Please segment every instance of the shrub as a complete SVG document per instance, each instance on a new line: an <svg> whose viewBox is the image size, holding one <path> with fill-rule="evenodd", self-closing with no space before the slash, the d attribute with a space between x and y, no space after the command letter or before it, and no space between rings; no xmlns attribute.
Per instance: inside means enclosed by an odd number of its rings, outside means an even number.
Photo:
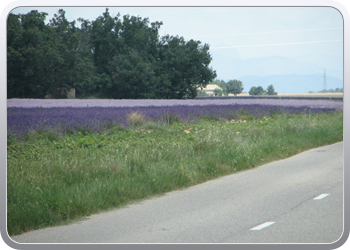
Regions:
<svg viewBox="0 0 350 250"><path fill-rule="evenodd" d="M260 86L256 87L254 86L250 89L249 94L250 95L263 95L265 94L265 90Z"/></svg>
<svg viewBox="0 0 350 250"><path fill-rule="evenodd" d="M138 112L133 112L127 115L127 120L129 124L129 125L136 126L140 126L144 124L145 124L146 120L143 114L142 114Z"/></svg>

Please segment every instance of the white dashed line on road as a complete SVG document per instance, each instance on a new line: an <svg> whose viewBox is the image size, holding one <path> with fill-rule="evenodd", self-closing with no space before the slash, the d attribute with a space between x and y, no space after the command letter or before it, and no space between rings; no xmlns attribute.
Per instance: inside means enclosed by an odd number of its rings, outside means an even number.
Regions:
<svg viewBox="0 0 350 250"><path fill-rule="evenodd" d="M276 222L266 222L250 229L251 230L260 230L269 226L275 223ZM330 194L322 194L314 198L314 200L320 200L328 196Z"/></svg>
<svg viewBox="0 0 350 250"><path fill-rule="evenodd" d="M260 230L269 226L275 223L276 222L266 222L264 223L259 225L255 227L254 227L251 229L249 230Z"/></svg>
<svg viewBox="0 0 350 250"><path fill-rule="evenodd" d="M314 198L314 200L319 200L324 198L330 194L322 194Z"/></svg>

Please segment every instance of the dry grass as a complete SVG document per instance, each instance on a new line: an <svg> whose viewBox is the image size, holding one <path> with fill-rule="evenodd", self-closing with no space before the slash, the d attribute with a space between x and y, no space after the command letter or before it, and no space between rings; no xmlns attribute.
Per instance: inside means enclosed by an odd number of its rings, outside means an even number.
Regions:
<svg viewBox="0 0 350 250"><path fill-rule="evenodd" d="M305 97L343 97L343 93L278 93L277 96L287 97L288 96L296 97L300 96ZM249 96L248 92L243 94L239 94L236 96ZM231 94L229 94L229 96L234 96Z"/></svg>
<svg viewBox="0 0 350 250"><path fill-rule="evenodd" d="M141 114L137 112L133 112L127 115L127 120L129 124L135 126L139 126L145 124L146 120L144 116L144 115Z"/></svg>
<svg viewBox="0 0 350 250"><path fill-rule="evenodd" d="M278 94L278 96L330 96L334 97L337 96L342 97L343 95L343 93L280 93L282 94Z"/></svg>

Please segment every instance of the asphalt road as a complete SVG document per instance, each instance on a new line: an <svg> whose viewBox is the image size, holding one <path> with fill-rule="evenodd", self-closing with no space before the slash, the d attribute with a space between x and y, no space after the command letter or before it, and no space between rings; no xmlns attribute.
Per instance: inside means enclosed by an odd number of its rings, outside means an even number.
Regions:
<svg viewBox="0 0 350 250"><path fill-rule="evenodd" d="M91 216L71 225L55 227L29 232L12 238L15 242L24 243L155 243L331 243L336 241L341 237L343 229L343 142L310 150L287 159L267 164L254 169L221 178L185 189L168 193L163 196L147 200L108 212Z"/></svg>

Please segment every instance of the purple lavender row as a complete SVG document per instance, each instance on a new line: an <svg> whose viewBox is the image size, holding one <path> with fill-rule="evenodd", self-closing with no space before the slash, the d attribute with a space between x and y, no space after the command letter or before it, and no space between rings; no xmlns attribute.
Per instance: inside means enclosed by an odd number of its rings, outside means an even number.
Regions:
<svg viewBox="0 0 350 250"><path fill-rule="evenodd" d="M10 136L19 137L25 135L34 130L41 130L52 129L61 133L73 133L77 131L84 131L97 132L108 129L112 125L120 125L128 127L127 115L133 112L138 112L144 115L145 120L168 123L170 119L187 123L194 123L199 119L233 119L237 118L241 115L252 115L256 117L267 115L274 113L306 113L327 112L331 110L335 110L334 108L296 107L290 107L271 105L253 104L249 105L235 104L229 105L199 105L195 106L183 105L172 106L124 107L101 107L77 108L69 107L63 108L59 107L49 108L33 108L7 107L7 131Z"/></svg>

